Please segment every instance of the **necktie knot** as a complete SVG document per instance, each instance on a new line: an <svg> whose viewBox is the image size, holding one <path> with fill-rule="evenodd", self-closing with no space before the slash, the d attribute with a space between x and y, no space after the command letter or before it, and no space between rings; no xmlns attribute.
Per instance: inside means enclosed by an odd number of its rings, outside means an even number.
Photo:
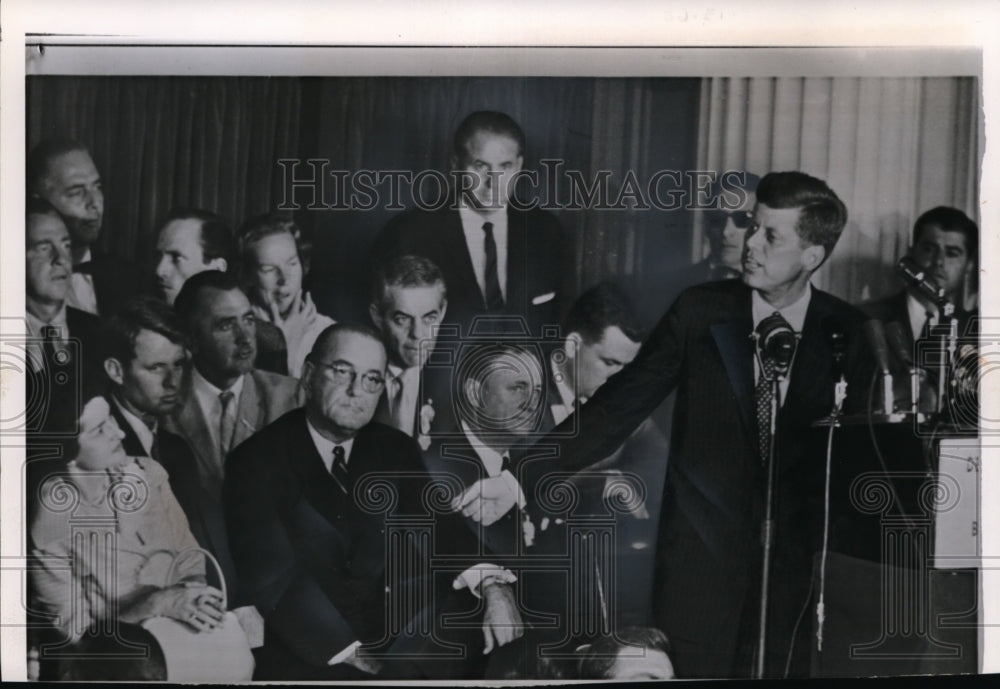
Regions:
<svg viewBox="0 0 1000 689"><path fill-rule="evenodd" d="M345 447L336 444L333 449L333 460L331 468L331 476L338 485L342 492L349 493L349 484L347 468Z"/></svg>

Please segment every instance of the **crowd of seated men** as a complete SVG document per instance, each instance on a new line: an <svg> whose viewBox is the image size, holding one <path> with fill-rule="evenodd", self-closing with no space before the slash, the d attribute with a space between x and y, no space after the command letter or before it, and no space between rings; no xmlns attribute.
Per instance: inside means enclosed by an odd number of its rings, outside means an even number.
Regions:
<svg viewBox="0 0 1000 689"><path fill-rule="evenodd" d="M267 680L673 678L669 642L650 617L659 518L669 442L649 417L610 452L554 481L523 482L520 466L547 461L546 448L534 442L568 427L602 386L637 357L648 334L623 289L605 282L570 296L561 289L562 229L551 213L507 207L506 180L523 165L524 134L506 114L480 111L469 116L455 134L454 166L475 174L480 183L439 211L413 210L394 218L374 242L368 323L339 322L318 310L303 285L311 263L310 243L291 218L273 213L247 219L236 228L208 209L175 209L157 228L154 284L145 284L132 265L95 251L104 212L100 175L84 145L70 141L44 141L29 153L26 222L26 303L29 407L33 404L26 475L31 609L40 630L31 641L42 679L162 679L170 677L170 641L151 634L151 619L173 619L208 652L236 636L249 652L233 663L234 677ZM955 209L935 209L917 220L912 252L956 298L975 258L976 226ZM666 286L674 295L694 283L737 279L758 178L748 174L740 208L707 213L711 255ZM922 294L912 291L868 306L878 318L904 321L915 341L939 316ZM559 338L542 340L541 325L559 324ZM142 656L122 652L134 647L153 648Z"/></svg>

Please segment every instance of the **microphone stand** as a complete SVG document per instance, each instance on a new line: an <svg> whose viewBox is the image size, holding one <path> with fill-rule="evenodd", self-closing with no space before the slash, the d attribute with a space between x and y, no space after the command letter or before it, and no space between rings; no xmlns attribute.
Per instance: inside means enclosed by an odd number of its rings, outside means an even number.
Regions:
<svg viewBox="0 0 1000 689"><path fill-rule="evenodd" d="M765 507L765 514L762 526L762 552L761 593L759 615L758 638L755 678L760 680L764 678L767 637L767 627L769 604L769 587L773 554L774 519L777 423L778 412L781 407L781 384L787 377L792 365L797 348L796 346L788 362L775 361L774 372L771 381L773 393L770 407L769 448L765 463L766 480ZM764 366L759 350L755 348L762 377L764 374ZM796 345L799 340L796 334Z"/></svg>

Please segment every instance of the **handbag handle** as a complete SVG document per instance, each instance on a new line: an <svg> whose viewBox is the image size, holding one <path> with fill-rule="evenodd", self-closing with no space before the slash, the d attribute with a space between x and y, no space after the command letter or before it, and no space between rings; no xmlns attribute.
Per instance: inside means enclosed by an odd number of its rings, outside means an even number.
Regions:
<svg viewBox="0 0 1000 689"><path fill-rule="evenodd" d="M206 557L214 566L218 575L222 596L222 604L223 610L228 610L228 605L227 584L221 567L215 556L210 552L202 547L192 546L181 551L175 555L166 576L167 583L168 582L173 582L178 564L184 560L184 558L193 553L200 553ZM173 585L172 583L166 585Z"/></svg>

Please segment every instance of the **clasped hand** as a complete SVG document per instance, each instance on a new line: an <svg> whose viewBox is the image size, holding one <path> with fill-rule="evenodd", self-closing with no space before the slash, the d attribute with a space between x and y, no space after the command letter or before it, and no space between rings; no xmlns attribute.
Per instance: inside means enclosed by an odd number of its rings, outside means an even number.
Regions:
<svg viewBox="0 0 1000 689"><path fill-rule="evenodd" d="M515 506L518 500L518 493L515 487L501 476L479 479L451 503L454 510L461 511L463 515L487 526L496 522Z"/></svg>

